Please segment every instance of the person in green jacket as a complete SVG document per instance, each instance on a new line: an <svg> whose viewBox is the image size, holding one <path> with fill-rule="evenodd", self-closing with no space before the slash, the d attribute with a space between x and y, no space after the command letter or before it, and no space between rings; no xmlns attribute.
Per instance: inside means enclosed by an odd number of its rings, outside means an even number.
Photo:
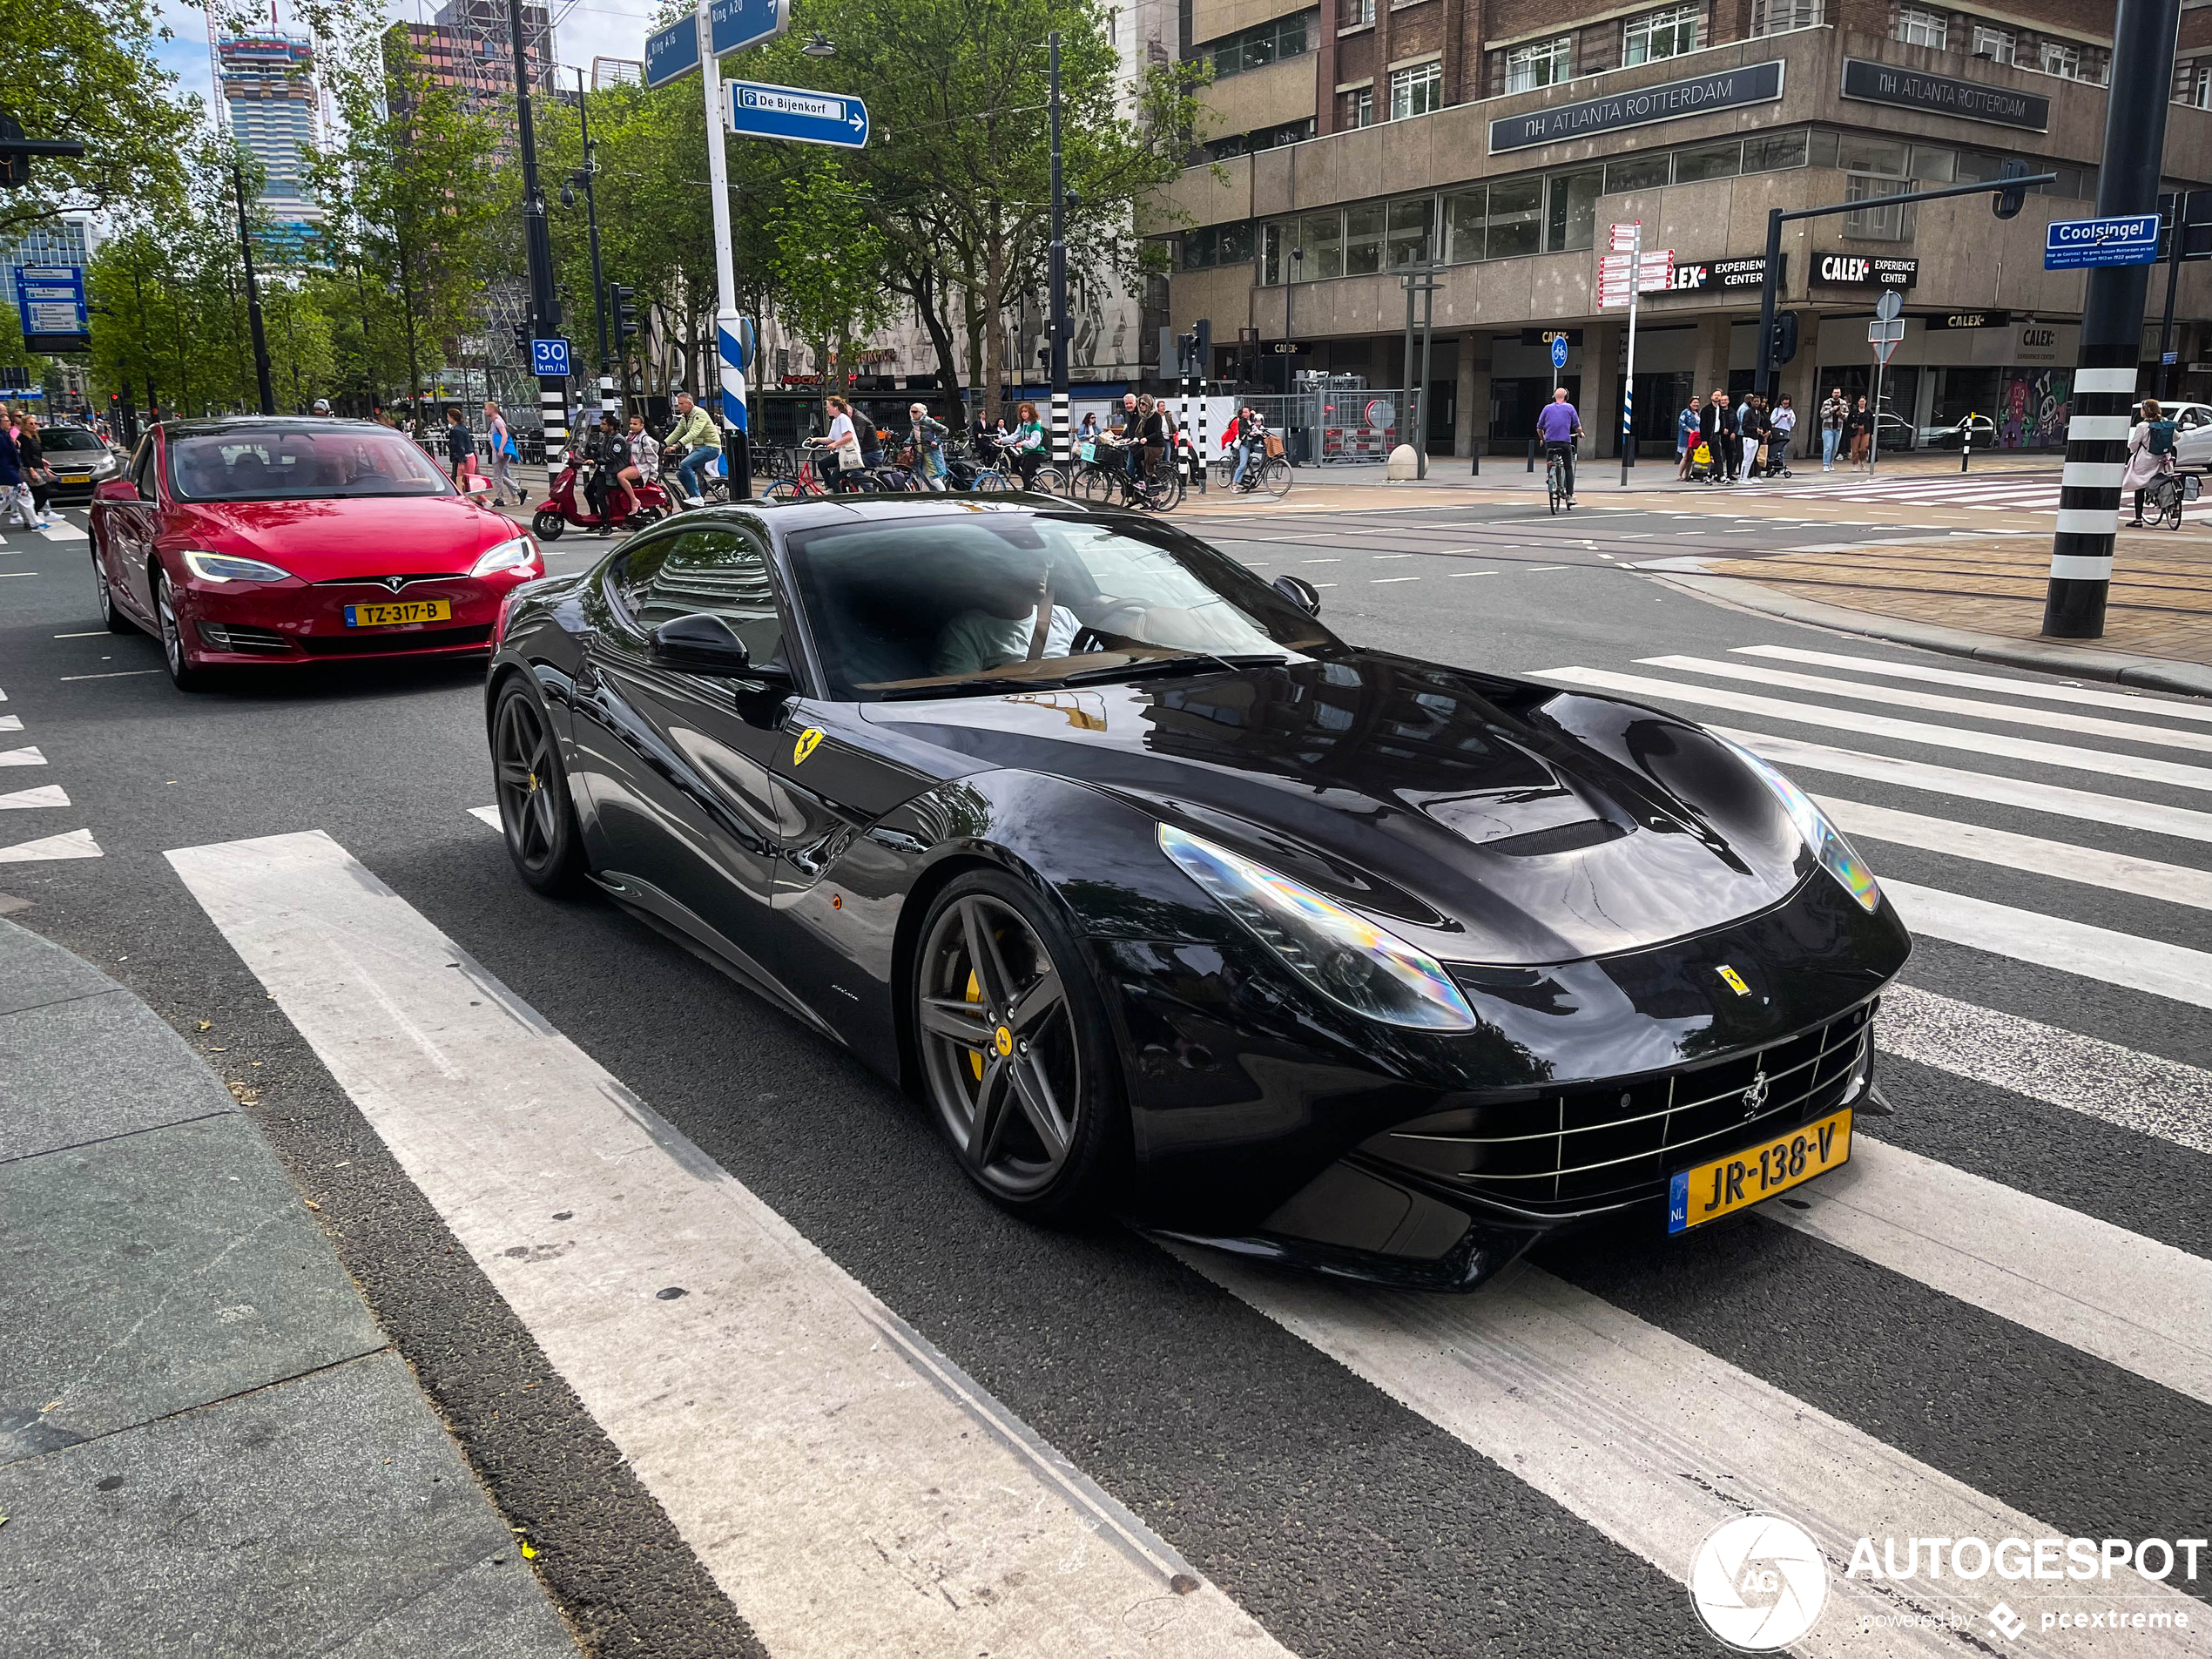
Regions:
<svg viewBox="0 0 2212 1659"><path fill-rule="evenodd" d="M722 452L720 435L709 415L686 393L678 393L677 401L678 421L667 441L668 447L686 451L678 469L687 506L704 505L702 469L719 457Z"/></svg>

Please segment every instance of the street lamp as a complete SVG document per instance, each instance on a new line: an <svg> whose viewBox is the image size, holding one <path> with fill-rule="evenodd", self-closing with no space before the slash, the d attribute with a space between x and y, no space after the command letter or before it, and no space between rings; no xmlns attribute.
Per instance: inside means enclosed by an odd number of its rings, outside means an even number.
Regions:
<svg viewBox="0 0 2212 1659"><path fill-rule="evenodd" d="M561 196L563 207L574 206L574 185L582 185L587 212L594 292L599 384L603 411L608 401L611 390L606 299L593 185L596 172L595 147L590 137L584 70L576 69L579 91L578 111L584 165L563 183Z"/></svg>
<svg viewBox="0 0 2212 1659"><path fill-rule="evenodd" d="M836 51L834 44L819 29L813 31L810 37L800 48L802 54L819 60L833 57Z"/></svg>

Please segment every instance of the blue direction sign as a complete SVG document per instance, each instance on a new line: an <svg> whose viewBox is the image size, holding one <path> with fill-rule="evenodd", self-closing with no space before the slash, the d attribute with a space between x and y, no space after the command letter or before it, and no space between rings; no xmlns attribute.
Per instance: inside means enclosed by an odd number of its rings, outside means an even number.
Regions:
<svg viewBox="0 0 2212 1659"><path fill-rule="evenodd" d="M537 339L531 340L532 373L542 377L567 378L570 373L570 343L565 338Z"/></svg>
<svg viewBox="0 0 2212 1659"><path fill-rule="evenodd" d="M783 34L789 29L789 0L714 0L709 15L712 49L718 58ZM698 70L696 14L688 14L646 38L644 82L651 88Z"/></svg>
<svg viewBox="0 0 2212 1659"><path fill-rule="evenodd" d="M2156 263L2161 217L2155 213L2050 222L2047 226L2045 266L2048 270Z"/></svg>
<svg viewBox="0 0 2212 1659"><path fill-rule="evenodd" d="M1569 347L1566 336L1562 334L1554 336L1551 343L1550 354L1552 364L1556 368L1564 368L1568 358Z"/></svg>
<svg viewBox="0 0 2212 1659"><path fill-rule="evenodd" d="M89 349L89 321L85 299L84 267L69 265L25 265L14 267L14 298L27 349L36 352L54 353Z"/></svg>
<svg viewBox="0 0 2212 1659"><path fill-rule="evenodd" d="M734 80L728 84L725 117L730 132L737 135L827 145L858 149L866 145L869 120L864 102L856 97Z"/></svg>

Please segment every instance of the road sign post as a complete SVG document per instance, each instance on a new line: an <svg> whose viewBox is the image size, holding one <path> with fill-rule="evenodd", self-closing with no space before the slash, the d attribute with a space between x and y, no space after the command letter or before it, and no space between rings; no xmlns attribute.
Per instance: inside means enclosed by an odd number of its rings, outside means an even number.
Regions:
<svg viewBox="0 0 2212 1659"><path fill-rule="evenodd" d="M1663 290L1672 285L1675 252L1669 250L1646 254L1642 248L1642 222L1615 223L1610 229L1609 251L1600 259L1599 305L1602 309L1626 304L1629 311L1622 365L1622 484L1627 484L1629 469L1634 463L1633 384L1639 294L1648 289Z"/></svg>
<svg viewBox="0 0 2212 1659"><path fill-rule="evenodd" d="M1872 477L1878 455L1883 380L1886 364L1903 340L1905 326L1901 317L1902 296L1896 289L1885 289L1876 304L1876 320L1868 325L1868 341L1877 360L1871 401L1868 475Z"/></svg>

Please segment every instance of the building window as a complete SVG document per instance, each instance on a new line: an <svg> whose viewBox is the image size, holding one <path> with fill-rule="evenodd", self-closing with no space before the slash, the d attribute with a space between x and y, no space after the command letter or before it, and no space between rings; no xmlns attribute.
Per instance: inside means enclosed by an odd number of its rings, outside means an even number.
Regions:
<svg viewBox="0 0 2212 1659"><path fill-rule="evenodd" d="M1495 259L1534 254L1541 251L1543 191L1541 179L1529 178L1495 183L1490 187L1487 233L1488 259Z"/></svg>
<svg viewBox="0 0 2212 1659"><path fill-rule="evenodd" d="M1553 176L1548 180L1548 198L1545 252L1554 253L1587 249L1594 245L1597 200L1603 188L1603 174L1600 169Z"/></svg>
<svg viewBox="0 0 2212 1659"><path fill-rule="evenodd" d="M1667 152L1637 155L1608 164L1606 189L1608 194L1667 186L1670 180L1670 157Z"/></svg>
<svg viewBox="0 0 2212 1659"><path fill-rule="evenodd" d="M1842 234L1845 237L1864 239L1898 241L1912 239L1913 210L1910 205L1879 206L1884 198L1910 192L1915 181L1862 173L1851 173L1846 178L1845 201L1869 203L1844 216Z"/></svg>
<svg viewBox="0 0 2212 1659"><path fill-rule="evenodd" d="M1373 24L1375 17L1374 0L1339 0L1339 33Z"/></svg>
<svg viewBox="0 0 2212 1659"><path fill-rule="evenodd" d="M1272 20L1210 44L1204 51L1211 62L1217 79L1302 55L1310 50L1318 31L1311 26L1318 15L1317 11L1306 11Z"/></svg>
<svg viewBox="0 0 2212 1659"><path fill-rule="evenodd" d="M1253 226L1249 221L1189 230L1182 237L1181 269L1199 270L1249 262L1254 255Z"/></svg>
<svg viewBox="0 0 2212 1659"><path fill-rule="evenodd" d="M1942 50L1947 47L1949 20L1947 16L1912 7L1900 7L1898 11L1892 37L1899 43Z"/></svg>
<svg viewBox="0 0 2212 1659"><path fill-rule="evenodd" d="M2010 30L1977 24L1973 31L1973 56L2007 65L2014 64L2016 49L2015 37Z"/></svg>
<svg viewBox="0 0 2212 1659"><path fill-rule="evenodd" d="M1392 269L1431 259L1435 198L1426 196L1393 203L1389 208L1386 266Z"/></svg>
<svg viewBox="0 0 2212 1659"><path fill-rule="evenodd" d="M1737 176L1742 170L1742 141L1731 139L1712 144L1685 148L1675 153L1675 182L1679 185Z"/></svg>
<svg viewBox="0 0 2212 1659"><path fill-rule="evenodd" d="M1823 21L1823 0L1754 0L1751 32L1755 37L1778 34L1796 30L1819 26Z"/></svg>
<svg viewBox="0 0 2212 1659"><path fill-rule="evenodd" d="M1701 44L1702 6L1685 3L1629 20L1624 25L1622 65L1633 66L1697 51Z"/></svg>
<svg viewBox="0 0 2212 1659"><path fill-rule="evenodd" d="M2212 109L2212 67L2200 66L2196 71L2194 87L2190 100L2199 109Z"/></svg>
<svg viewBox="0 0 2212 1659"><path fill-rule="evenodd" d="M1744 140L1742 169L1745 174L1806 166L1809 158L1809 132L1802 128L1794 132L1756 137Z"/></svg>
<svg viewBox="0 0 2212 1659"><path fill-rule="evenodd" d="M1373 90L1371 85L1339 93L1339 130L1353 130L1372 125L1374 120Z"/></svg>
<svg viewBox="0 0 2212 1659"><path fill-rule="evenodd" d="M1506 92L1512 93L1528 91L1568 80L1572 74L1573 36L1562 35L1545 41L1532 43L1512 49L1506 56Z"/></svg>
<svg viewBox="0 0 2212 1659"><path fill-rule="evenodd" d="M2047 74L2101 84L2107 83L2109 72L2108 58L2100 48L2087 48L2070 44L2047 40L2039 44L2037 68Z"/></svg>
<svg viewBox="0 0 2212 1659"><path fill-rule="evenodd" d="M1390 119L1398 120L1432 112L1441 107L1441 62L1432 62L1392 71L1390 78Z"/></svg>
<svg viewBox="0 0 2212 1659"><path fill-rule="evenodd" d="M1473 262L1485 259L1485 224L1487 210L1487 190L1480 187L1448 195L1444 202L1447 240L1447 257L1453 265Z"/></svg>

